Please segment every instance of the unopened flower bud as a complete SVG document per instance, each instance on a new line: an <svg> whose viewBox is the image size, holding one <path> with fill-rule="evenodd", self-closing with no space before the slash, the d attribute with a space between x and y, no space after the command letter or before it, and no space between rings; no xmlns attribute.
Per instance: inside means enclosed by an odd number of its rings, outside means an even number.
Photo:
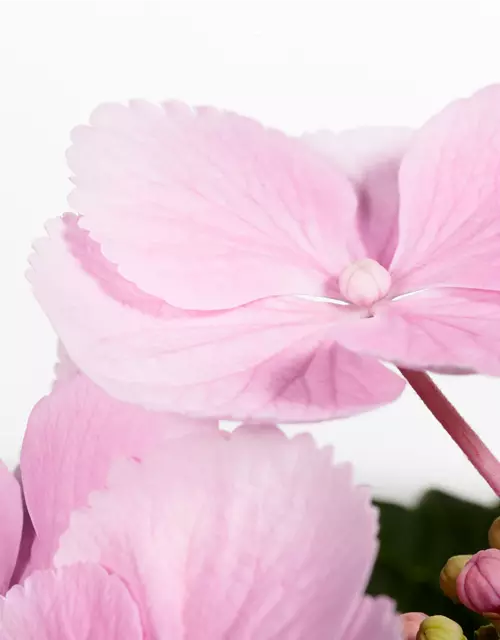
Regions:
<svg viewBox="0 0 500 640"><path fill-rule="evenodd" d="M418 612L411 612L400 615L403 628L402 630L403 640L416 640L418 632L420 628L422 622L427 618L426 614Z"/></svg>
<svg viewBox="0 0 500 640"><path fill-rule="evenodd" d="M428 617L421 623L417 638L419 640L464 640L463 630L456 622L444 616L437 615Z"/></svg>
<svg viewBox="0 0 500 640"><path fill-rule="evenodd" d="M456 582L459 575L467 562L471 559L472 555L458 555L450 558L441 571L439 579L440 581L440 586L444 594L453 600L457 600L458 598L456 586Z"/></svg>
<svg viewBox="0 0 500 640"><path fill-rule="evenodd" d="M483 614L500 612L500 550L494 549L488 549L476 553L463 568L457 580L457 593L461 602L470 609Z"/></svg>
<svg viewBox="0 0 500 640"><path fill-rule="evenodd" d="M490 624L491 625L486 625L482 626L474 632L475 640L498 640L498 633L494 625Z"/></svg>
<svg viewBox="0 0 500 640"><path fill-rule="evenodd" d="M367 307L386 296L391 286L391 277L388 271L376 261L372 259L367 258L350 263L341 273L339 277L339 290L346 300L357 305Z"/></svg>
<svg viewBox="0 0 500 640"><path fill-rule="evenodd" d="M490 527L488 534L488 538L489 544L491 548L500 549L500 517L495 519Z"/></svg>

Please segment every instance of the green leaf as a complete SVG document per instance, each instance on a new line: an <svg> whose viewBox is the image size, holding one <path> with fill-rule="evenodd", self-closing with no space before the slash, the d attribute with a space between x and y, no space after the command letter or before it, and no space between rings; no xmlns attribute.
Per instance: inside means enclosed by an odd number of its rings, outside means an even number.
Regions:
<svg viewBox="0 0 500 640"><path fill-rule="evenodd" d="M481 617L450 601L439 589L439 572L449 557L458 554L471 554L488 547L487 532L493 520L500 515L500 505L490 508L459 499L438 491L429 491L415 508L410 509L386 502L375 502L380 511L380 551L368 590L373 595L385 593L395 599L400 612L421 611L429 615L441 614L450 617L461 625L467 637L473 637L473 631L485 622Z"/></svg>

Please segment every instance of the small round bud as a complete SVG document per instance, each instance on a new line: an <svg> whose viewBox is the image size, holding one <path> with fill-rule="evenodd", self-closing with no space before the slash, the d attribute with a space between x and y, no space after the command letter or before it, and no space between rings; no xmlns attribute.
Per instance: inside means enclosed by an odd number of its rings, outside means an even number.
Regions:
<svg viewBox="0 0 500 640"><path fill-rule="evenodd" d="M410 613L401 614L400 619L402 623L403 628L402 632L403 640L416 640L418 632L420 628L422 622L427 618L426 614L418 612L408 612Z"/></svg>
<svg viewBox="0 0 500 640"><path fill-rule="evenodd" d="M347 301L359 306L367 307L386 296L391 286L391 277L388 271L376 261L372 259L367 258L350 263L340 274L338 283L340 291Z"/></svg>
<svg viewBox="0 0 500 640"><path fill-rule="evenodd" d="M444 594L453 600L457 600L458 598L456 587L457 578L467 562L471 559L472 555L458 555L450 558L442 569L439 577L441 590L442 590Z"/></svg>
<svg viewBox="0 0 500 640"><path fill-rule="evenodd" d="M495 519L490 527L488 534L488 538L489 544L491 548L500 549L500 517Z"/></svg>
<svg viewBox="0 0 500 640"><path fill-rule="evenodd" d="M428 617L421 623L417 638L419 640L461 640L464 638L462 628L454 621L444 616L437 615Z"/></svg>
<svg viewBox="0 0 500 640"><path fill-rule="evenodd" d="M461 602L470 609L482 614L491 613L500 613L500 550L494 549L488 549L476 553L467 563L460 573L457 580L457 594Z"/></svg>

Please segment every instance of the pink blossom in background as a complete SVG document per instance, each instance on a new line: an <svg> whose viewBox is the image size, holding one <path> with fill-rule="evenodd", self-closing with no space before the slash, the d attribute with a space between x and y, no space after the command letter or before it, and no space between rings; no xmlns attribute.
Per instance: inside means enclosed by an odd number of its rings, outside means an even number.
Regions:
<svg viewBox="0 0 500 640"><path fill-rule="evenodd" d="M350 465L333 466L330 449L319 450L309 435L289 440L273 425L241 427L231 436L218 431L212 422L196 421L164 416L111 399L80 373L60 381L50 395L38 404L30 419L23 448L21 467L26 500L36 534L32 558L22 585L14 586L0 602L0 639L5 640L121 639L178 640L185 638L279 639L360 640L368 635L375 640L399 640L402 626L390 600L363 596L377 549L377 521L366 489L353 487Z"/></svg>
<svg viewBox="0 0 500 640"><path fill-rule="evenodd" d="M290 138L241 116L208 108L191 109L176 102L158 106L138 101L125 105L104 105L94 112L89 126L76 128L68 157L76 185L69 202L82 217L69 215L48 225L49 237L37 243L30 276L36 295L76 365L112 395L153 408L220 417L311 421L356 413L396 399L405 382L379 362L379 358L409 368L466 370L500 374L500 218L497 214L500 138L500 86L494 86L450 105L413 134L403 130Z"/></svg>

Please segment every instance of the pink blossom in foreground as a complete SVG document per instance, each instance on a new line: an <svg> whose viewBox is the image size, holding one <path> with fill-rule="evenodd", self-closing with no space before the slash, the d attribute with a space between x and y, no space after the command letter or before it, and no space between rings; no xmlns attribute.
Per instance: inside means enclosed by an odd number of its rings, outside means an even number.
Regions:
<svg viewBox="0 0 500 640"><path fill-rule="evenodd" d="M377 548L376 511L371 507L367 490L353 486L349 465L333 466L329 449L319 450L308 435L289 440L273 426L240 427L230 438L208 424L180 419L176 435L173 419L166 429L159 416L109 398L81 374L59 381L53 392L34 409L27 431L21 465L27 503L36 533L32 561L23 584L13 587L0 602L0 639L5 640L100 640L240 639L362 640L368 635L375 640L399 640L401 624L389 599L363 596Z"/></svg>
<svg viewBox="0 0 500 640"><path fill-rule="evenodd" d="M223 417L307 421L352 414L396 399L405 382L377 359L416 369L464 369L500 375L500 117L500 86L493 86L449 106L413 134L400 130L385 132L372 141L373 132L291 138L241 116L208 108L191 109L176 102L158 106L139 101L124 105L104 105L95 111L88 126L76 128L68 157L76 186L69 203L81 216L69 215L48 225L49 237L37 243L30 278L37 297L77 366L114 396L152 408Z"/></svg>
<svg viewBox="0 0 500 640"><path fill-rule="evenodd" d="M24 578L35 570L50 567L62 533L67 529L72 510L86 505L90 492L104 487L110 466L117 457L133 457L138 460L148 451L167 440L209 430L217 432L218 422L211 420L196 420L174 415L148 411L137 406L125 404L110 397L84 376L74 372L65 379L61 379L52 393L38 403L32 411L24 438L21 457L22 493L20 484L0 461L0 503L2 507L0 530L0 594L4 595L10 584Z"/></svg>
<svg viewBox="0 0 500 640"><path fill-rule="evenodd" d="M138 459L165 441L208 430L218 433L218 422L210 420L196 420L175 415L149 411L111 398L82 374L72 374L65 379L61 379L52 392L35 406L29 419L21 454L21 472L25 500L35 531L30 561L25 573L50 566L61 535L67 528L72 510L86 505L90 493L105 486L110 466L117 457L131 457Z"/></svg>

